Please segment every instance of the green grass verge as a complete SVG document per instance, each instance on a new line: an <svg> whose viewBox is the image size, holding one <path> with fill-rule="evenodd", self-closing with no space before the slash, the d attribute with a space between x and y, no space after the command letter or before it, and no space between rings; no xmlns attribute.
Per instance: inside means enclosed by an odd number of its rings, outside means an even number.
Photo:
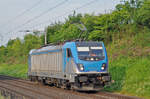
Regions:
<svg viewBox="0 0 150 99"><path fill-rule="evenodd" d="M105 90L112 92L116 92L124 94L136 96L143 97L147 99L150 99L150 38L149 40L150 33L144 33L142 34L137 34L137 35L133 37L129 37L127 36L124 38L120 40L116 40L116 41L108 45L107 48L109 59L109 72L111 73L113 81L114 80L115 80L115 84L114 82L109 88L105 88Z"/></svg>
<svg viewBox="0 0 150 99"><path fill-rule="evenodd" d="M6 64L0 64L0 74L3 75L7 75L21 78L27 78L27 74L28 66L25 64L18 64L14 65Z"/></svg>
<svg viewBox="0 0 150 99"><path fill-rule="evenodd" d="M4 97L0 95L0 99L7 99L5 98Z"/></svg>
<svg viewBox="0 0 150 99"><path fill-rule="evenodd" d="M150 99L150 40L149 38L150 34L146 33L147 34L139 34L133 37L127 37L123 39L119 40L117 40L111 44L108 45L107 48L109 59L109 71L111 75L113 80L115 80L115 84L114 82L110 87L106 87L104 90L112 92L115 92L129 95L143 97L147 99ZM27 78L27 71L28 69L27 64L19 64L15 65L1 64L0 67L0 74L13 76L23 78Z"/></svg>
<svg viewBox="0 0 150 99"><path fill-rule="evenodd" d="M115 84L114 82L110 87L106 87L104 91L115 92L129 95L143 97L147 99L150 99L150 93L149 95L150 89L150 78L149 65L150 63L149 58L125 58L124 57L117 59L112 61L112 63L110 60L109 67L109 71L111 75L113 80L115 80ZM0 67L0 74L14 76L14 77L27 78L27 70L28 68L26 64L11 65L5 64L1 64Z"/></svg>
<svg viewBox="0 0 150 99"><path fill-rule="evenodd" d="M115 80L115 84L114 82L110 87L106 87L105 90L112 92L116 92L129 95L143 97L147 99L150 99L150 68L149 69L150 62L148 58L121 58L114 61L109 64L109 70L112 76L112 79Z"/></svg>

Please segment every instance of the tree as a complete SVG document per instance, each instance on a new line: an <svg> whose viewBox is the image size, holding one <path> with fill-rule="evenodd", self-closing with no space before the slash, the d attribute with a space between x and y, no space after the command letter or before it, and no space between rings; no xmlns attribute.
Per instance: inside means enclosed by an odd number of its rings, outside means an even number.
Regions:
<svg viewBox="0 0 150 99"><path fill-rule="evenodd" d="M145 0L142 6L138 11L137 18L137 22L139 25L143 25L149 27L150 29L150 0Z"/></svg>

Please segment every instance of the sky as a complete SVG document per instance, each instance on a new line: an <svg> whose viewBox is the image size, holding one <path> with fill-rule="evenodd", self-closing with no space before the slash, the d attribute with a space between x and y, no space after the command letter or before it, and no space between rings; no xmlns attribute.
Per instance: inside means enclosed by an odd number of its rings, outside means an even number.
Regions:
<svg viewBox="0 0 150 99"><path fill-rule="evenodd" d="M49 25L55 22L59 21L63 22L67 17L68 15L73 14L74 9L77 12L75 13L80 13L84 14L87 13L91 14L94 13L95 15L99 14L108 13L113 10L114 10L116 5L120 3L120 0L0 0L0 45L6 45L8 41L8 40L17 38L18 37L22 39L24 38L22 37L28 33L26 33L22 31L29 30L31 31L36 30L43 30Z"/></svg>

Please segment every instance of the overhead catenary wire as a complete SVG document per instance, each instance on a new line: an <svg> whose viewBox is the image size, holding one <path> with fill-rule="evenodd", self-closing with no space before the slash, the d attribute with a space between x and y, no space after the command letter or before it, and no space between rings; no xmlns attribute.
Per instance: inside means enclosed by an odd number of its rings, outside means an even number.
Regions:
<svg viewBox="0 0 150 99"><path fill-rule="evenodd" d="M97 1L100 1L98 0L93 0L91 1L86 3L72 10L66 12L58 16L52 18L56 18L54 19L61 17L62 17L67 14L71 12L75 12L73 11L78 10L90 5ZM24 26L26 24L22 25L22 26L20 24L20 27L16 27L15 30L18 29L19 29ZM44 24L44 23L43 21L42 23L41 23L37 25L35 25L38 26ZM51 22L53 21L49 20L46 22L45 23L50 23ZM9 31L11 32L7 32L9 33L13 33L15 31ZM47 24L49 25L51 24ZM18 30L17 32L19 32ZM46 28L46 25L45 26ZM35 26L34 26L34 27L35 27Z"/></svg>
<svg viewBox="0 0 150 99"><path fill-rule="evenodd" d="M93 0L91 1L86 3L72 10L66 12L58 16L54 17L51 19L49 19L45 21L35 25L31 27L28 28L32 28L45 24L45 23L49 24L53 18L54 19L59 18L65 16L63 15L67 15L67 14L75 11L90 5L99 0Z"/></svg>
<svg viewBox="0 0 150 99"><path fill-rule="evenodd" d="M24 23L14 28L12 31L22 27L23 26L39 18L40 17L41 17L49 12L62 5L68 1L69 0L63 0L63 1L59 3L52 7L51 7L47 10L32 18L28 20ZM10 30L10 32L11 32L11 31Z"/></svg>
<svg viewBox="0 0 150 99"><path fill-rule="evenodd" d="M62 5L68 1L69 0L65 0L59 3L53 7L52 7L45 11L34 17L23 24L24 25L28 24L29 23L34 20L35 20L44 15L56 8Z"/></svg>
<svg viewBox="0 0 150 99"><path fill-rule="evenodd" d="M3 39L3 35L0 34L0 40L2 43Z"/></svg>
<svg viewBox="0 0 150 99"><path fill-rule="evenodd" d="M40 0L38 1L29 8L28 8L22 12L20 13L16 16L9 20L4 24L2 25L3 27L7 25L7 24L11 24L10 23L15 21L19 18L26 14L26 13L30 11L40 4L42 4L40 3L44 1L42 0Z"/></svg>

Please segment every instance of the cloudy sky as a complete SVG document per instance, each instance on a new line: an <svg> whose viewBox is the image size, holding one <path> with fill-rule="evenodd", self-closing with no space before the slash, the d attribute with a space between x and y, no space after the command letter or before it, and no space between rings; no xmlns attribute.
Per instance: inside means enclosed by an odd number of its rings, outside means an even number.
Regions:
<svg viewBox="0 0 150 99"><path fill-rule="evenodd" d="M98 14L108 12L114 9L116 4L120 3L120 0L0 0L0 45L6 44L7 43L9 39L13 39L17 37L24 38L22 37L26 34L25 33L20 31L28 30L43 29L47 26L53 22L58 21L64 21L65 17L66 19L68 15L73 13L73 9L74 10L78 13L91 13Z"/></svg>

